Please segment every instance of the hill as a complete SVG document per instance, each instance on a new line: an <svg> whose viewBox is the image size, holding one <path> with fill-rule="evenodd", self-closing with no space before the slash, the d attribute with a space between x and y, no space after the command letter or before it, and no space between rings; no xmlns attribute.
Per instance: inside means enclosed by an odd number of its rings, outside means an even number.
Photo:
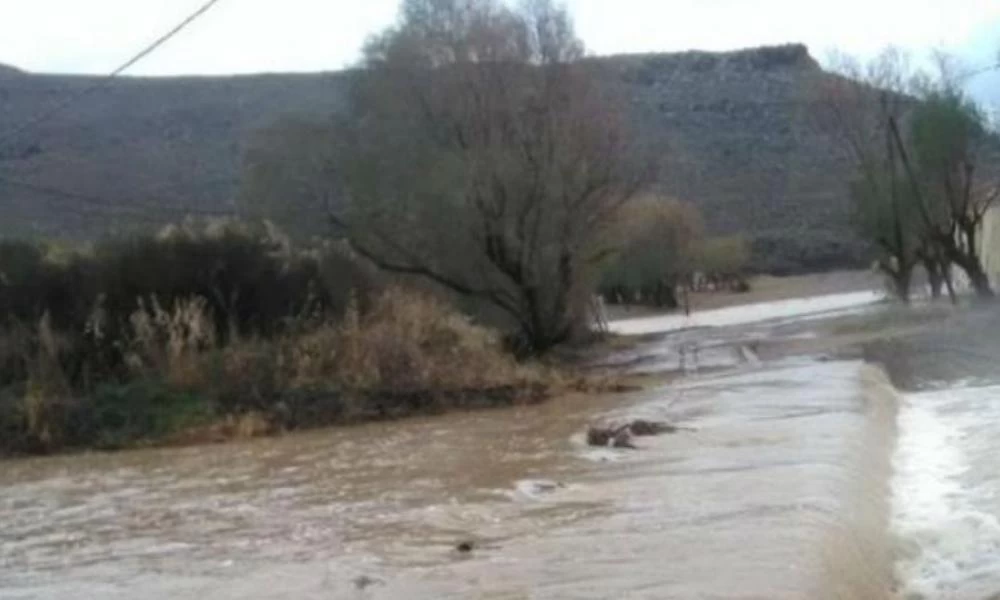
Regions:
<svg viewBox="0 0 1000 600"><path fill-rule="evenodd" d="M47 108L99 82L93 77L38 75L0 67L0 234L87 238L140 225L153 225L191 213L232 213L242 154L252 132L288 115L321 115L341 109L350 73L167 78L121 78L83 97L64 113L9 139L6 133ZM659 183L665 192L700 205L711 230L723 233L743 231L754 240L756 263L760 268L781 271L832 267L860 261L864 250L850 233L845 163L816 123L813 99L825 73L800 44L723 53L696 52L602 57L629 86L634 114L647 141L667 154L671 167Z"/></svg>

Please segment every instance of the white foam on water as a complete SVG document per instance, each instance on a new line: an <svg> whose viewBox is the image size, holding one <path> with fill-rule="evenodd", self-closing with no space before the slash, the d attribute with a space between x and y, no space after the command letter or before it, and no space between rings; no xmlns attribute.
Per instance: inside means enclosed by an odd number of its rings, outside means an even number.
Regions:
<svg viewBox="0 0 1000 600"><path fill-rule="evenodd" d="M1000 479L994 475L990 463L996 460L1000 439L1000 387L937 390L908 396L899 413L899 440L894 460L895 474L893 482L893 528L899 547L896 572L903 598L985 598L1000 591Z"/></svg>
<svg viewBox="0 0 1000 600"><path fill-rule="evenodd" d="M664 332L696 327L717 327L739 325L775 319L785 319L820 313L827 313L862 308L884 300L884 294L873 291L863 291L742 305L719 309L695 312L688 316L677 314L612 321L609 325L611 332L627 335L634 335Z"/></svg>

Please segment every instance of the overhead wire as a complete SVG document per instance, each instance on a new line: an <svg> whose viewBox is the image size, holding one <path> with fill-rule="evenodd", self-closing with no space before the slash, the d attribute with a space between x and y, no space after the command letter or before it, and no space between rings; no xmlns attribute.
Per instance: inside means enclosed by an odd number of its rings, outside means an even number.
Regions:
<svg viewBox="0 0 1000 600"><path fill-rule="evenodd" d="M208 0L180 22L98 81L74 94L18 126L0 134L0 148L25 131L43 123L67 109L83 98L105 87L127 70L153 53L215 7L222 0ZM57 198L78 200L91 205L121 210L144 210L139 206L116 202L47 185L42 185L0 175L0 182ZM788 99L747 102L724 100L721 103L732 108L741 104L754 105L809 105L819 103L823 100L795 98ZM220 216L232 213L217 211L193 210L165 205L150 208L166 212ZM1000 68L1000 64L978 69L969 73L970 77ZM186 184L167 183L160 186L150 186L151 189L166 189ZM229 178L222 175L210 182L217 185ZM81 162L89 162L78 157Z"/></svg>
<svg viewBox="0 0 1000 600"><path fill-rule="evenodd" d="M207 0L185 18L96 82L68 96L59 102L18 125L0 134L0 149L25 132L55 117L86 97L105 88L123 73L149 56L206 14L223 0ZM81 202L87 205L108 208L118 211L142 211L138 214L131 214L128 218L154 220L148 213L150 208L160 213L166 213L205 216L225 216L231 213L198 209L191 209L164 204L148 208L132 204L110 201L105 198L67 190L54 186L35 183L0 175L0 183L56 198Z"/></svg>
<svg viewBox="0 0 1000 600"><path fill-rule="evenodd" d="M0 149L25 131L34 127L54 117L85 97L104 88L127 70L150 55L207 13L222 0L208 0L179 23L95 83L82 89L17 126L0 134Z"/></svg>

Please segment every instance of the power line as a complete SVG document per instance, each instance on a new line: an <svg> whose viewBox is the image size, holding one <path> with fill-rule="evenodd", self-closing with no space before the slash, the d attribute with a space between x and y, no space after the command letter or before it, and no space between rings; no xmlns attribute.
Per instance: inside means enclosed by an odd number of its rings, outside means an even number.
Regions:
<svg viewBox="0 0 1000 600"><path fill-rule="evenodd" d="M139 62L161 47L218 4L222 0L209 0L174 27L151 43L99 81L68 97L61 102L38 114L33 118L7 131L0 136L0 147L4 146L14 138L29 129L55 116L84 97L104 88L125 71Z"/></svg>

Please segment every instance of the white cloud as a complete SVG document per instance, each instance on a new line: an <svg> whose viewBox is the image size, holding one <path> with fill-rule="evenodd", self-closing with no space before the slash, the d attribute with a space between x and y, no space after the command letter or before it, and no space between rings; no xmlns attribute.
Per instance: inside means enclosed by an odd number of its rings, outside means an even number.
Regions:
<svg viewBox="0 0 1000 600"><path fill-rule="evenodd" d="M694 49L718 50L795 41L805 42L819 59L834 46L853 54L870 55L890 43L916 51L940 46L960 53L981 64L1000 43L1000 0L844 0L816 2L811 0L569 0L583 38L596 54ZM222 0L218 7L132 71L136 74L220 73L296 70L303 71L340 68L357 59L357 52L367 35L392 22L398 0ZM0 0L0 61L35 71L107 72L198 7L204 0Z"/></svg>

